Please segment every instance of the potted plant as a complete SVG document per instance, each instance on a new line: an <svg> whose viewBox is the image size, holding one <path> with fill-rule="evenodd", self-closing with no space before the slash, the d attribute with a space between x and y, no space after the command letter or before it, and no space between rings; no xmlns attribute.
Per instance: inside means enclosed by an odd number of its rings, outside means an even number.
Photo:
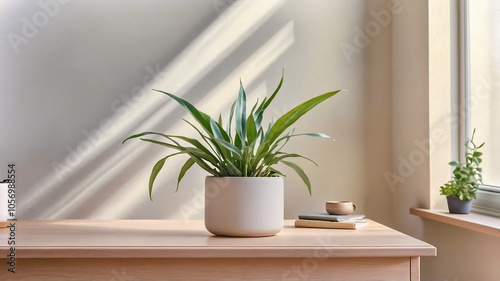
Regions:
<svg viewBox="0 0 500 281"><path fill-rule="evenodd" d="M181 180L189 169L196 164L210 174L205 180L205 225L208 231L216 235L231 236L269 236L278 233L283 227L284 202L283 173L275 168L276 164L282 163L295 171L301 177L311 195L311 186L310 181L303 169L293 162L287 161L293 158L303 158L317 165L313 160L295 153L284 152L283 148L292 137L307 136L332 139L325 134L315 133L294 134L294 129L284 132L302 116L317 105L338 93L340 90L326 93L315 97L299 105L266 126L262 124L264 113L281 88L283 81L283 74L280 81L272 96L256 102L247 115L246 94L241 81L238 95L231 108L225 126L221 115L216 118L210 117L182 98L160 90L155 90L168 96L188 110L200 127L186 120L183 120L199 134L199 139L153 132L145 132L131 136L122 142L138 137L143 141L167 147L176 151L159 160L153 167L149 181L149 195L151 199L154 181L168 158L183 154L189 157L180 170L177 182L177 191ZM163 141L144 137L152 135L161 137Z"/></svg>
<svg viewBox="0 0 500 281"><path fill-rule="evenodd" d="M470 211L472 199L476 199L476 192L480 184L482 184L482 170L479 166L482 161L481 157L482 153L478 151L485 144L484 141L481 145L477 146L474 142L475 128L471 139L466 141L465 145L467 149L465 156L465 163L460 163L456 161L449 162L450 166L455 167L453 173L453 179L441 186L440 195L446 195L449 211L451 213L468 214Z"/></svg>

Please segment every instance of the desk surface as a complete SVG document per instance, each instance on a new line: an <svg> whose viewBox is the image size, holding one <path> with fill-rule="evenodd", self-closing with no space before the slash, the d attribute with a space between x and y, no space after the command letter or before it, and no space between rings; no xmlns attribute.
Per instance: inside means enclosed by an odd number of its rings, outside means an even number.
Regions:
<svg viewBox="0 0 500 281"><path fill-rule="evenodd" d="M300 228L293 227L293 220L286 220L284 229L275 236L258 238L235 238L214 236L204 229L203 221L139 220L57 220L53 221L17 221L15 230L16 246L16 253L19 258L244 258L276 258L285 257L290 258L313 257L323 250L330 257L393 257L436 256L436 250L433 246L372 221L368 226L358 230ZM10 233L9 229L0 229L0 255L6 255L8 248L7 243Z"/></svg>

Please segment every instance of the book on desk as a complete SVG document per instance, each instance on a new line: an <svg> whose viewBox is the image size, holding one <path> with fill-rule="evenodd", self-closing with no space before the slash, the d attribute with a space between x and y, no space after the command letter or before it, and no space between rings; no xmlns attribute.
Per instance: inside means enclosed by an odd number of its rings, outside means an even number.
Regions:
<svg viewBox="0 0 500 281"><path fill-rule="evenodd" d="M299 215L299 219L294 222L295 227L318 228L346 229L359 229L365 226L369 223L368 220L363 219L365 215L331 215L324 213L318 213L312 214Z"/></svg>

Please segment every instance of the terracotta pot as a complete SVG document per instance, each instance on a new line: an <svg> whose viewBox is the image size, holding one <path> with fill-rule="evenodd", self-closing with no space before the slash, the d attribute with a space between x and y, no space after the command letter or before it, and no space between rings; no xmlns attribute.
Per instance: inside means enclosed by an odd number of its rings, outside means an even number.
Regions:
<svg viewBox="0 0 500 281"><path fill-rule="evenodd" d="M249 237L264 236L271 236L276 234L283 228L284 212L284 186L282 177L218 177L208 176L205 181L205 226L208 231L216 235L225 236Z"/></svg>

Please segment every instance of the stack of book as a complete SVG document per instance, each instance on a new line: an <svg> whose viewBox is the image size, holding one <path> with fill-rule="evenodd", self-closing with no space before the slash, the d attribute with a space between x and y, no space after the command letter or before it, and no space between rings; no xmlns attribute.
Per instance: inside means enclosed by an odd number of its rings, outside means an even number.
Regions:
<svg viewBox="0 0 500 281"><path fill-rule="evenodd" d="M370 221L364 219L364 215L351 214L349 215L331 215L327 213L317 213L311 214L299 215L299 219L295 221L295 227L323 228L346 229L358 229L363 227L367 225Z"/></svg>

